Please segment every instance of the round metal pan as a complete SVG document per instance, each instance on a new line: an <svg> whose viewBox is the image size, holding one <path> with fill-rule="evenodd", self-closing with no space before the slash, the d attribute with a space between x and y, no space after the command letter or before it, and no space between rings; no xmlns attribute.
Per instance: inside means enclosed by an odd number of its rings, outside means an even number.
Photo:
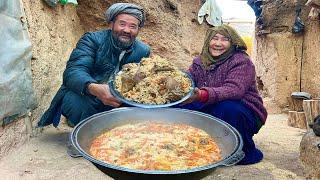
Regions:
<svg viewBox="0 0 320 180"><path fill-rule="evenodd" d="M221 120L206 114L194 111L176 108L168 108L148 109L132 107L128 107L124 108L119 108L94 115L79 123L73 130L71 134L71 141L73 145L77 150L81 156L90 161L102 171L113 177L124 179L138 178L139 179L159 178L188 179L197 179L208 172L212 172L216 167L223 166L232 166L241 160L245 156L242 150L243 144L242 139L238 131L230 125ZM110 164L97 159L90 155L89 151L92 140L102 133L115 127L130 123L137 123L145 121L151 121L169 123L183 123L202 129L214 138L221 150L222 156L222 160L208 165L185 170L167 171L141 170L131 169Z"/></svg>
<svg viewBox="0 0 320 180"><path fill-rule="evenodd" d="M124 103L134 107L149 108L157 108L170 107L178 104L183 102L189 98L193 93L195 86L194 82L191 77L188 73L185 73L186 77L187 77L190 79L191 83L191 87L189 92L183 97L180 100L172 102L165 104L144 104L138 103L134 101L129 100L124 97L116 90L114 80L114 76L110 82L109 80L109 86L110 90L113 95Z"/></svg>

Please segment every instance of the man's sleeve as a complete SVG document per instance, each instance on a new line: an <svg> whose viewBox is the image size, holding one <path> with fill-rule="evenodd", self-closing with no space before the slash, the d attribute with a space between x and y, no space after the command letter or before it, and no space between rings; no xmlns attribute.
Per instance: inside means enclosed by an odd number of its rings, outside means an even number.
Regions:
<svg viewBox="0 0 320 180"><path fill-rule="evenodd" d="M71 54L68 62L67 63L66 69L63 74L63 83L66 87L79 94L84 94L86 91L86 87L89 82L96 82L96 80L92 78L91 74L94 69L94 61L96 53L98 46L97 42L93 34L91 33L85 33L78 42L76 47Z"/></svg>

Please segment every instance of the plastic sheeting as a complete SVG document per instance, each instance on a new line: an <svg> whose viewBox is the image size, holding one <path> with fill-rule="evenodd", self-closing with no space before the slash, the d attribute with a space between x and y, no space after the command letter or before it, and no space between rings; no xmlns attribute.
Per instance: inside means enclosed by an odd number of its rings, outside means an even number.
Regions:
<svg viewBox="0 0 320 180"><path fill-rule="evenodd" d="M21 0L0 0L0 105L0 125L6 124L19 117L24 115L36 106L36 102L32 86L31 61L32 54L31 45L26 26L22 21L23 14Z"/></svg>

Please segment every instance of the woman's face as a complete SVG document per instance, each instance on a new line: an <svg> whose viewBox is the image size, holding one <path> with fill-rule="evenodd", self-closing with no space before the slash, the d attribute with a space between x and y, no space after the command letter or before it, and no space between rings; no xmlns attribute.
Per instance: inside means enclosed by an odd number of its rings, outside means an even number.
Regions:
<svg viewBox="0 0 320 180"><path fill-rule="evenodd" d="M219 56L226 52L231 46L231 42L230 38L226 37L225 36L218 33L211 39L209 46L209 51L212 56L215 57Z"/></svg>

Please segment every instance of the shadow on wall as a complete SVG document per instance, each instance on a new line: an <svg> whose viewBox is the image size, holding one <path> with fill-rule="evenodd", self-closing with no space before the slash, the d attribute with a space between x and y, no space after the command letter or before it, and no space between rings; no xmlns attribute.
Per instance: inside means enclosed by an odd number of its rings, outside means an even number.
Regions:
<svg viewBox="0 0 320 180"><path fill-rule="evenodd" d="M110 6L114 3L115 3L119 1L111 0L106 1L88 0L78 0L79 7L78 5L77 9L77 13L81 22L82 25L86 32L87 31L93 31L102 29L107 28L107 25L105 20L104 13L109 6Z"/></svg>

